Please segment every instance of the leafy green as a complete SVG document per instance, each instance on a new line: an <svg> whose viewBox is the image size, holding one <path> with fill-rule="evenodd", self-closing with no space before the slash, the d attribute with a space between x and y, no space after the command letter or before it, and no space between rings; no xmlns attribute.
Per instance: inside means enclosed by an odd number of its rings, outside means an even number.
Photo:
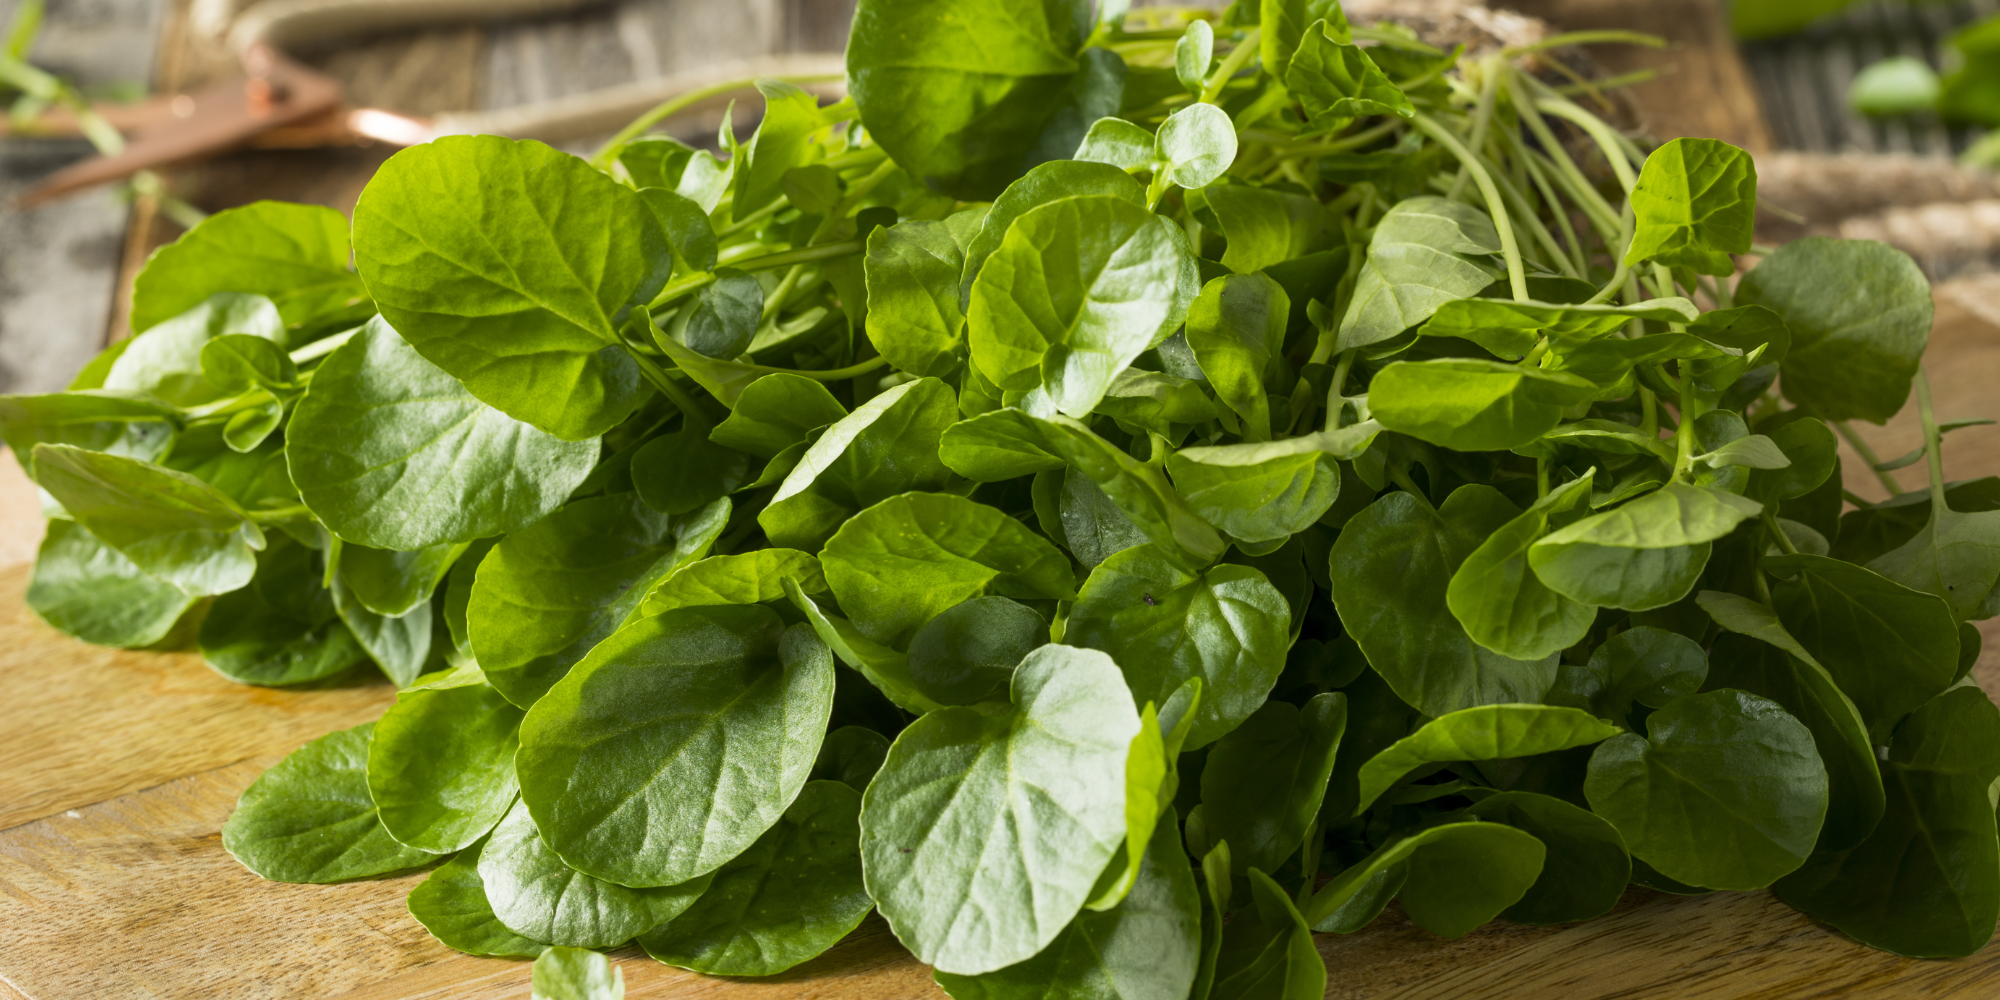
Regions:
<svg viewBox="0 0 2000 1000"><path fill-rule="evenodd" d="M224 848L242 864L266 879L299 883L327 883L363 878L427 864L437 855L396 842L382 825L366 781L366 761L374 722L319 737L265 772L246 788L220 834Z"/></svg>
<svg viewBox="0 0 2000 1000"><path fill-rule="evenodd" d="M1698 273L1723 276L1734 275L1736 268L1729 255L1750 252L1756 204L1757 174L1750 154L1717 139L1679 138L1666 143L1647 157L1631 195L1636 226L1623 260L1629 265L1648 259L1664 265L1687 267Z"/></svg>
<svg viewBox="0 0 2000 1000"><path fill-rule="evenodd" d="M436 854L450 853L467 847L485 835L510 807L518 791L510 765L519 742L517 732L523 714L486 684L476 665L469 665L406 689L378 722L369 748L368 787L384 827L399 841Z"/></svg>
<svg viewBox="0 0 2000 1000"><path fill-rule="evenodd" d="M440 942L461 952L479 955L534 957L549 946L514 933L499 922L487 898L483 879L479 875L478 862L486 841L482 838L436 869L408 895L408 911Z"/></svg>
<svg viewBox="0 0 2000 1000"><path fill-rule="evenodd" d="M1373 346L1429 319L1445 302L1474 296L1501 274L1491 258L1501 252L1500 239L1490 218L1479 209L1437 196L1422 196L1397 202L1377 223L1348 308L1339 323L1338 349Z"/></svg>
<svg viewBox="0 0 2000 1000"><path fill-rule="evenodd" d="M1358 810L1363 810L1410 772L1427 764L1525 757L1597 743L1619 734L1620 728L1579 709L1547 705L1491 704L1458 710L1438 717L1368 760L1359 771L1360 788Z"/></svg>
<svg viewBox="0 0 2000 1000"><path fill-rule="evenodd" d="M549 949L535 960L531 980L531 1000L624 1000L623 970L614 966L601 954L583 949L560 946Z"/></svg>
<svg viewBox="0 0 2000 1000"><path fill-rule="evenodd" d="M1933 307L1928 285L1910 256L1881 243L1807 237L1777 249L1742 278L1736 297L1743 303L1765 306L1777 313L1791 332L1791 345L1781 364L1782 389L1786 396L1825 419L1887 421L1905 402L1930 330Z"/></svg>
<svg viewBox="0 0 2000 1000"><path fill-rule="evenodd" d="M225 292L259 294L272 301L286 325L305 322L366 298L358 277L349 268L349 224L342 214L326 207L270 201L260 201L212 214L173 243L154 252L134 281L131 328L142 333L195 307L213 294Z"/></svg>
<svg viewBox="0 0 2000 1000"><path fill-rule="evenodd" d="M265 535L233 499L196 477L136 459L64 445L38 444L31 453L38 483L63 506L75 523L128 559L141 573L195 596L223 594L247 585L256 568L256 551L265 547Z"/></svg>
<svg viewBox="0 0 2000 1000"><path fill-rule="evenodd" d="M1206 843L1230 842L1232 869L1242 875L1253 869L1274 871L1300 848L1320 808L1347 720L1347 697L1336 691L1315 696L1302 708L1272 700L1212 745L1201 774L1201 803L1188 820L1191 832L1198 826Z"/></svg>
<svg viewBox="0 0 2000 1000"><path fill-rule="evenodd" d="M805 452L757 518L773 543L808 550L818 548L858 511L906 491L936 489L948 483L950 473L938 455L936 443L958 414L950 389L937 379L921 379L895 387L875 397L826 429Z"/></svg>
<svg viewBox="0 0 2000 1000"><path fill-rule="evenodd" d="M569 867L548 847L524 803L517 802L486 841L478 860L478 873L495 916L505 929L528 939L573 947L612 948L684 911L709 887L711 879L706 875L684 884L650 888L632 888L588 876Z"/></svg>
<svg viewBox="0 0 2000 1000"><path fill-rule="evenodd" d="M125 648L148 646L162 638L198 599L180 588L144 574L133 562L72 521L54 519L42 541L26 594L27 606L51 626L86 642Z"/></svg>

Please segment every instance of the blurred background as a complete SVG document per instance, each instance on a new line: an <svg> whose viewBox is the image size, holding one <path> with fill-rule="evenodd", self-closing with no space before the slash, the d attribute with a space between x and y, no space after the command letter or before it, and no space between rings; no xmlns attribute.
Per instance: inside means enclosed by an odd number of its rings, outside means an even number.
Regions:
<svg viewBox="0 0 2000 1000"><path fill-rule="evenodd" d="M259 132L246 142L207 143L203 158L29 206L18 199L38 181L136 132L167 130L203 87L242 77L244 25L261 19L285 55L337 85L344 104L414 118L469 112L495 113L652 81L712 78L735 61L788 53L837 53L844 44L853 0L395 0L90 0L0 0L0 104L11 111L0 144L0 392L56 391L104 344L125 334L123 295L146 255L207 213L266 197L315 202L347 210L374 169L398 146L303 128ZM1764 185L1760 237L1774 243L1810 232L1884 239L1912 252L1936 280L1976 282L2000 260L2000 155L1986 128L2000 124L2000 0L1496 0L1495 4L1541 20L1540 31L1623 28L1661 35L1671 47L1594 46L1589 52L1599 78L1616 81L1631 125L1660 139L1689 134L1721 137L1756 152ZM35 136L44 111L95 101L132 102L151 95L151 112L123 125L108 110L92 138ZM1355 16L1465 17L1466 0L1350 0ZM734 115L739 134L755 128L755 100ZM1998 297L1981 290L1960 296L1976 311ZM600 136L568 135L557 144L585 150ZM714 141L712 120L689 137ZM434 24L407 27L413 10Z"/></svg>

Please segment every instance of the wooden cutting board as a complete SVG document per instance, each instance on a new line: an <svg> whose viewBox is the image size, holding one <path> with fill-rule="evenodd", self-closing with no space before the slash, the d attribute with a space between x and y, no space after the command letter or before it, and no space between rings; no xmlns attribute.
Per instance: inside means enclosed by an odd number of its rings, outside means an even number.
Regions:
<svg viewBox="0 0 2000 1000"><path fill-rule="evenodd" d="M435 942L405 911L403 898L422 873L327 887L266 883L239 866L220 848L219 830L241 790L262 770L313 737L377 718L395 694L379 677L304 691L241 687L211 673L195 654L107 650L73 641L40 622L22 603L33 545L42 530L34 491L10 456L0 457L0 565L0 646L0 1000L338 997L353 1000L518 1000L527 996L528 963L460 955ZM1682 898L1634 888L1610 917L1558 929L1496 923L1454 942L1417 930L1394 909L1361 934L1317 938L1330 969L1328 997L1475 1000L1641 998L1992 997L2000 994L2000 947L1961 961L1917 961L1869 950L1799 915L1762 891ZM874 919L818 961L770 980L718 980L668 968L631 949L617 954L632 998L903 1000L944 996L878 920ZM2000 414L2000 328L1942 297L1929 363L1943 416ZM1952 478L2000 473L2000 428L1976 428L1953 435L1947 457ZM1983 624L1988 647L1976 673L1989 694L2000 690L2000 618ZM1918 439L1910 417L1868 432L1878 452L1897 455ZM1848 486L1863 496L1881 495L1850 454ZM1913 486L1921 469L1902 473Z"/></svg>

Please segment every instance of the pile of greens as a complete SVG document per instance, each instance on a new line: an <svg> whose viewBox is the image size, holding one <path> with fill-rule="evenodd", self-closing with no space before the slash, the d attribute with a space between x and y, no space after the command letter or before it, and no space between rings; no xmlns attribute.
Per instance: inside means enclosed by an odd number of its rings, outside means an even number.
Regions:
<svg viewBox="0 0 2000 1000"><path fill-rule="evenodd" d="M223 830L224 846L271 879L332 883L434 865L409 910L443 943L476 955L612 947L634 940L663 963L719 975L769 975L813 958L876 911L954 997L1320 997L1314 934L1366 927L1393 899L1421 928L1456 937L1497 918L1545 925L1611 910L1630 883L1686 894L1769 887L1811 915L1874 947L1925 957L1981 948L2000 908L2000 711L1966 677L1980 644L1968 621L2000 612L2000 477L1947 484L1920 368L1932 301L1905 255L1877 243L1809 240L1753 250L1754 171L1742 150L1681 138L1648 154L1525 65L1536 51L1437 51L1397 25L1349 25L1333 0L1266 0L1211 14L1075 0L862 0L847 55L851 98L825 107L795 85L762 80L762 123L746 141L724 127L723 158L644 131L672 102L589 159L498 137L453 137L393 156L361 196L351 227L336 211L264 202L217 215L158 253L137 280L133 327L67 393L0 401L5 437L47 495L49 531L28 596L49 623L83 640L128 647L191 639L230 678L264 686L333 683L370 661L403 688L381 720L311 742L260 777ZM1911 456L1885 462L1881 503L1842 493L1836 431L1888 419L1915 389L1926 438ZM1886 470L1926 460L1931 488L1900 494Z"/></svg>

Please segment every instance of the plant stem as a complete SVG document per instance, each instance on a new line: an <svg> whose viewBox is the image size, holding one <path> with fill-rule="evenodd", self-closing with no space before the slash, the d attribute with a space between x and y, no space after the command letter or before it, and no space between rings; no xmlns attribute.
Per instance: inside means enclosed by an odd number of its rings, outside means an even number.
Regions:
<svg viewBox="0 0 2000 1000"><path fill-rule="evenodd" d="M1877 468L1881 462L1880 458L1868 444L1844 421L1829 421L1839 435L1863 460L1892 498L1906 492L1890 474Z"/></svg>
<svg viewBox="0 0 2000 1000"><path fill-rule="evenodd" d="M1410 476L1406 467L1399 463L1393 462L1388 465L1386 470L1389 477L1395 484L1411 494L1418 499L1428 508L1435 509L1434 505L1423 491L1419 489Z"/></svg>
<svg viewBox="0 0 2000 1000"><path fill-rule="evenodd" d="M1926 372L1920 367L1915 380L1920 419L1922 423L1932 505L1932 523L1947 509L1946 503L1941 451L1941 433L1935 418Z"/></svg>
<svg viewBox="0 0 2000 1000"><path fill-rule="evenodd" d="M865 251L865 244L858 239L798 248L735 262L731 266L746 272L806 263L859 253ZM697 272L668 283L650 303L648 308L658 308L680 296L703 288L716 280L714 272Z"/></svg>
<svg viewBox="0 0 2000 1000"><path fill-rule="evenodd" d="M1411 120L1416 127L1448 150L1469 168L1484 197L1502 245L1502 251L1508 271L1511 291L1516 302L1529 300L1520 249L1503 199L1487 170L1455 134L1422 112L1417 112Z"/></svg>
<svg viewBox="0 0 2000 1000"><path fill-rule="evenodd" d="M618 149L656 124L707 99L754 87L760 77L721 82L682 93L655 106L627 125L603 144L590 161L600 169L608 169L611 158ZM836 81L844 78L844 73L816 73L783 75L769 78L785 82L798 84Z"/></svg>
<svg viewBox="0 0 2000 1000"><path fill-rule="evenodd" d="M1508 65L1496 55L1479 61L1483 77L1477 105L1472 117L1468 146L1476 152L1483 147L1496 104L1501 80L1508 71ZM1454 178L1446 194L1446 198L1457 199L1469 175L1469 169L1462 163L1460 169Z"/></svg>
<svg viewBox="0 0 2000 1000"><path fill-rule="evenodd" d="M1650 389L1642 386L1639 389L1642 411L1641 433L1649 439L1657 439L1659 428L1658 396Z"/></svg>
<svg viewBox="0 0 2000 1000"><path fill-rule="evenodd" d="M1566 178L1572 195L1606 233L1618 230L1616 214L1600 193L1589 182L1529 98L1517 75L1507 81L1511 101L1523 121L1535 135L1558 168L1560 175Z"/></svg>
<svg viewBox="0 0 2000 1000"><path fill-rule="evenodd" d="M1223 60L1198 98L1201 103L1215 104L1218 96L1235 73L1244 67L1257 52L1260 44L1260 29L1252 29Z"/></svg>
<svg viewBox="0 0 2000 1000"><path fill-rule="evenodd" d="M1350 349L1340 353L1329 388L1327 401L1328 415L1325 429L1330 432L1340 429L1344 414L1344 386L1350 374L1358 349Z"/></svg>
<svg viewBox="0 0 2000 1000"><path fill-rule="evenodd" d="M331 353L344 345L360 332L361 326L318 340L290 353L289 357L296 364L302 364L319 358Z"/></svg>
<svg viewBox="0 0 2000 1000"><path fill-rule="evenodd" d="M1762 513L1763 520L1767 528L1771 531L1778 546L1785 554L1796 555L1799 551L1779 522L1777 515L1773 508L1767 504Z"/></svg>

